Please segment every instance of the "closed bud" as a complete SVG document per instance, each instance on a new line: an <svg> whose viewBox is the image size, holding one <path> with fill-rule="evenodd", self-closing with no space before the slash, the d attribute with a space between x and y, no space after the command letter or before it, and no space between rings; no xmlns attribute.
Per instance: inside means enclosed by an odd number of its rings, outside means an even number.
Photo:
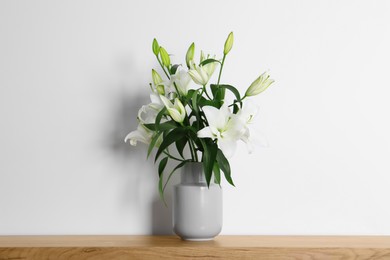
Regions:
<svg viewBox="0 0 390 260"><path fill-rule="evenodd" d="M269 78L271 77L265 72L259 76L250 86L247 90L245 94L245 96L254 96L259 94L268 88L274 81L274 80Z"/></svg>
<svg viewBox="0 0 390 260"><path fill-rule="evenodd" d="M193 42L188 49L186 55L186 63L188 68L190 68L190 63L192 59L193 61L195 50L195 45Z"/></svg>
<svg viewBox="0 0 390 260"><path fill-rule="evenodd" d="M230 51L232 48L234 40L233 32L231 32L228 36L228 37L225 42L224 49L224 55L227 55Z"/></svg>
<svg viewBox="0 0 390 260"><path fill-rule="evenodd" d="M156 88L157 92L161 95L165 95L165 89L163 84L159 84L161 85L157 85Z"/></svg>
<svg viewBox="0 0 390 260"><path fill-rule="evenodd" d="M158 73L158 72L153 69L152 70L152 78L153 82L156 87L163 82L162 78L161 77Z"/></svg>
<svg viewBox="0 0 390 260"><path fill-rule="evenodd" d="M170 58L166 50L162 47L161 46L159 50L160 52L160 56L162 60L163 65L168 68L169 68L170 62Z"/></svg>
<svg viewBox="0 0 390 260"><path fill-rule="evenodd" d="M152 49L154 54L157 56L158 55L160 46L159 45L155 37L152 44Z"/></svg>

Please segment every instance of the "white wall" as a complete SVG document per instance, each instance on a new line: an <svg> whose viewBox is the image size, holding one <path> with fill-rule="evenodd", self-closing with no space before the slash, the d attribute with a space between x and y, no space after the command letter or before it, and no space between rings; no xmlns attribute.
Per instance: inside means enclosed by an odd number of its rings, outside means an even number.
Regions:
<svg viewBox="0 0 390 260"><path fill-rule="evenodd" d="M139 107L147 101L151 67L158 67L151 52L151 43L154 36L173 54L176 61L181 62L189 43L195 41L199 49L218 54L222 51L224 41L230 30L235 32L235 45L227 60L223 81L235 85L243 92L255 77L268 69L277 83L254 100L260 104L261 112L256 124L267 136L270 147L248 155L243 144L231 161L236 188L224 185L224 234L390 234L390 138L389 103L390 87L389 71L390 63L390 1L205 1L2 1L0 8L0 234L161 234L170 232L170 209L164 208L158 199L156 170L151 160L146 160L146 147L141 145L135 148L123 143L123 137L137 126L136 114Z"/></svg>

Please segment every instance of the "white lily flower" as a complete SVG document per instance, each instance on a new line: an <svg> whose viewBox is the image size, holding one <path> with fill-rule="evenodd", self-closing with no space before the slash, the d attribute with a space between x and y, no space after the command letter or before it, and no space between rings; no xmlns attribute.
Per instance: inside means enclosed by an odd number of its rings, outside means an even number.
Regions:
<svg viewBox="0 0 390 260"><path fill-rule="evenodd" d="M138 118L139 122L143 124L147 124L154 123L156 118L159 111L154 108L154 104L152 102L151 104L145 105L144 105L139 109L138 114Z"/></svg>
<svg viewBox="0 0 390 260"><path fill-rule="evenodd" d="M190 69L188 72L191 77L195 83L203 86L206 85L213 74L218 64L217 62L211 62L206 64L202 66L197 66L192 59L190 62ZM206 58L203 52L203 50L201 53L200 62L204 61ZM212 57L209 56L211 55L207 55L207 59L211 58L215 60L215 55Z"/></svg>
<svg viewBox="0 0 390 260"><path fill-rule="evenodd" d="M212 76L218 64L217 62L212 62L208 63L202 66L209 76L210 77ZM212 58L215 59L215 56Z"/></svg>
<svg viewBox="0 0 390 260"><path fill-rule="evenodd" d="M150 102L149 106L158 111L160 111L164 106L164 105L161 99L159 94L155 93L151 93L150 95L151 103Z"/></svg>
<svg viewBox="0 0 390 260"><path fill-rule="evenodd" d="M249 100L243 104L243 105L242 109L238 110L237 117L242 121L244 126L241 131L241 135L240 139L245 143L246 143L247 147L249 153L252 153L254 149L253 140L250 129L249 125L251 124L259 109L258 106Z"/></svg>
<svg viewBox="0 0 390 260"><path fill-rule="evenodd" d="M193 64L193 68L188 71L188 73L196 84L201 85L203 86L207 84L209 80L211 75L209 75L206 69L202 66L198 66L195 64Z"/></svg>
<svg viewBox="0 0 390 260"><path fill-rule="evenodd" d="M137 141L139 141L146 144L150 144L153 134L153 132L141 124L139 124L137 128L137 130L131 132L125 137L124 142L126 142L129 140L131 145L134 146L138 145L137 144Z"/></svg>
<svg viewBox="0 0 390 260"><path fill-rule="evenodd" d="M177 98L176 97L173 105L170 100L165 97L160 95L160 97L166 108L167 108L168 112L174 121L181 123L184 121L186 115L186 111L183 105L179 99Z"/></svg>
<svg viewBox="0 0 390 260"><path fill-rule="evenodd" d="M238 111L237 116L243 121L245 125L251 124L252 123L254 118L257 114L259 109L259 107L250 100L246 100L246 102L243 102L243 107Z"/></svg>
<svg viewBox="0 0 390 260"><path fill-rule="evenodd" d="M172 79L175 83L180 95L182 95L186 96L188 92L190 83L191 81L191 77L186 70L179 67L176 72L175 75L172 75Z"/></svg>
<svg viewBox="0 0 390 260"><path fill-rule="evenodd" d="M206 127L198 131L197 136L200 138L210 138L214 140L217 139L217 143L220 150L221 149L225 156L229 158L233 155L237 145L237 142L240 138L242 134L243 123L236 115L232 114L225 103L220 109L210 106L204 106L203 111L205 115L208 122L209 126Z"/></svg>

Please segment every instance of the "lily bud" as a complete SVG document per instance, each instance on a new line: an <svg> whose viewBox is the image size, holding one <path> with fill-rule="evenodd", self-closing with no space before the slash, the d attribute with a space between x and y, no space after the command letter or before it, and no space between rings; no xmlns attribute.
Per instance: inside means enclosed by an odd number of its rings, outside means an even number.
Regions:
<svg viewBox="0 0 390 260"><path fill-rule="evenodd" d="M152 45L152 48L153 52L156 56L158 55L160 46L159 45L156 39L154 38Z"/></svg>
<svg viewBox="0 0 390 260"><path fill-rule="evenodd" d="M259 94L268 88L274 81L274 80L269 78L271 77L265 72L259 76L250 86L247 90L245 94L245 96L254 96Z"/></svg>
<svg viewBox="0 0 390 260"><path fill-rule="evenodd" d="M186 111L183 105L179 99L177 98L175 98L174 104L170 103L172 102L164 96L160 95L160 97L162 101L167 109L169 114L173 120L179 123L182 123L184 120L186 115Z"/></svg>
<svg viewBox="0 0 390 260"><path fill-rule="evenodd" d="M160 56L162 60L163 65L168 68L170 64L170 58L166 50L162 47L161 46L159 50L160 52Z"/></svg>
<svg viewBox="0 0 390 260"><path fill-rule="evenodd" d="M190 61L193 60L195 51L195 45L193 42L188 49L186 55L186 63L188 68L190 68Z"/></svg>
<svg viewBox="0 0 390 260"><path fill-rule="evenodd" d="M233 32L231 32L228 36L228 37L225 42L224 49L224 55L227 55L230 51L232 48L234 39Z"/></svg>
<svg viewBox="0 0 390 260"><path fill-rule="evenodd" d="M163 84L159 84L161 85L157 85L156 88L157 92L161 95L165 95L165 88Z"/></svg>
<svg viewBox="0 0 390 260"><path fill-rule="evenodd" d="M158 72L153 69L152 70L152 76L153 82L156 87L163 82L162 78L161 77L158 73Z"/></svg>

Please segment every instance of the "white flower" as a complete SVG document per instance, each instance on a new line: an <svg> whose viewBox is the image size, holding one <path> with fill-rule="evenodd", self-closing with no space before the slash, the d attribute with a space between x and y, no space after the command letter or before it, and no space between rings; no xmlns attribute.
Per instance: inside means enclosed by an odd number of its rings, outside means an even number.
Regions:
<svg viewBox="0 0 390 260"><path fill-rule="evenodd" d="M267 72L265 72L259 76L250 86L247 90L245 94L245 96L254 96L259 94L268 88L274 81L273 79L270 79L270 77Z"/></svg>
<svg viewBox="0 0 390 260"><path fill-rule="evenodd" d="M217 66L217 62L211 62L206 64L202 66L197 66L191 59L190 64L190 69L188 72L191 77L196 84L204 86L206 85L214 72ZM201 57L200 62L201 62L206 59L205 58L203 52L201 52ZM211 58L215 59L215 55ZM210 58L210 55L208 55L207 58Z"/></svg>
<svg viewBox="0 0 390 260"><path fill-rule="evenodd" d="M255 146L268 147L268 143L265 136L258 130L254 130L251 125L259 110L258 106L249 100L247 100L243 105L242 109L238 110L237 116L243 123L244 126L241 132L241 136L240 138L246 145L249 153L253 152Z"/></svg>
<svg viewBox="0 0 390 260"><path fill-rule="evenodd" d="M204 106L203 111L209 124L210 125L198 131L197 136L200 138L212 138L213 140L217 139L218 146L222 151L226 157L231 157L236 149L237 142L240 138L242 134L243 123L236 115L232 114L225 103L220 109L210 106Z"/></svg>
<svg viewBox="0 0 390 260"><path fill-rule="evenodd" d="M138 141L139 141L146 144L150 144L153 134L153 132L141 124L139 124L137 128L137 130L131 132L125 137L124 142L127 142L129 139L131 145L136 146L137 142Z"/></svg>
<svg viewBox="0 0 390 260"><path fill-rule="evenodd" d="M252 153L254 147L250 129L249 125L251 124L258 111L258 106L253 103L249 100L247 102L243 103L243 107L238 111L237 116L242 122L244 126L242 129L240 139L245 143L246 143L249 153Z"/></svg>
<svg viewBox="0 0 390 260"><path fill-rule="evenodd" d="M161 99L159 94L155 93L151 93L153 94L150 94L151 104L150 102L149 106L158 111L160 111L164 106L164 105Z"/></svg>
<svg viewBox="0 0 390 260"><path fill-rule="evenodd" d="M183 105L179 99L177 98L176 97L173 105L170 100L165 97L160 95L160 97L166 108L167 108L168 112L174 121L181 123L184 121L186 115L186 111Z"/></svg>
<svg viewBox="0 0 390 260"><path fill-rule="evenodd" d="M210 78L210 76L207 72L203 67L204 66L198 66L194 64L192 70L191 68L188 72L191 77L195 83L203 86L207 84Z"/></svg>
<svg viewBox="0 0 390 260"><path fill-rule="evenodd" d="M138 119L141 124L149 124L154 123L158 113L159 113L164 106L164 105L160 97L157 93L153 93L151 94L150 95L151 103L147 105L144 105L139 109L138 114Z"/></svg>
<svg viewBox="0 0 390 260"><path fill-rule="evenodd" d="M246 102L243 102L243 107L238 111L237 115L244 123L247 127L247 125L252 123L254 118L257 114L259 109L260 108L256 105L250 100L246 100Z"/></svg>
<svg viewBox="0 0 390 260"><path fill-rule="evenodd" d="M182 95L186 96L188 92L190 83L191 81L191 77L186 70L179 67L176 71L175 75L172 75L172 79L175 83L180 95Z"/></svg>

